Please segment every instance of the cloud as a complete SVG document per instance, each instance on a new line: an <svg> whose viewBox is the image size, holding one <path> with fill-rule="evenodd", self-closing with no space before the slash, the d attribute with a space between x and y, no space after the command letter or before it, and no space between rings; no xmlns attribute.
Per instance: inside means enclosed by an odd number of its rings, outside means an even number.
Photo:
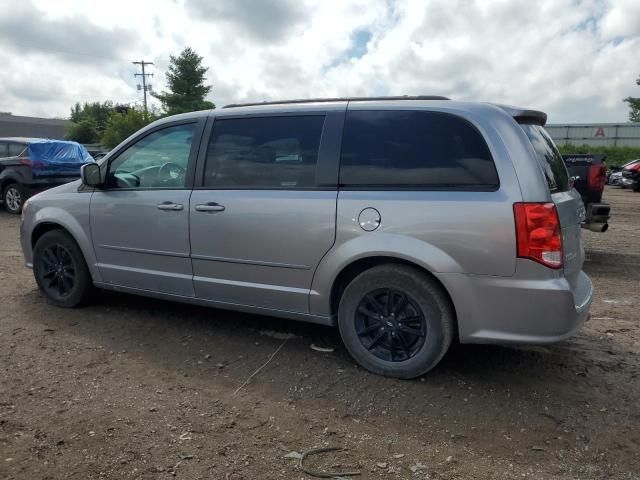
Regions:
<svg viewBox="0 0 640 480"><path fill-rule="evenodd" d="M601 21L603 35L608 38L616 38L628 36L640 35L640 2L637 0L615 0L609 2L610 9Z"/></svg>
<svg viewBox="0 0 640 480"><path fill-rule="evenodd" d="M29 0L6 4L0 12L0 41L21 53L46 53L50 56L60 57L70 62L79 63L99 63L105 60L115 60L138 39L133 29L115 28L109 29L90 23L85 16L75 15L58 19L50 19Z"/></svg>
<svg viewBox="0 0 640 480"><path fill-rule="evenodd" d="M518 104L547 111L551 122L627 121L626 96L640 96L640 88L634 83L640 72L633 61L640 49L639 0L480 0L186 0L113 0L105 2L30 0L26 3L0 4L0 60L4 68L0 80L0 109L26 114L65 115L74 101L112 100L116 102L141 102L142 96L135 88L133 60L154 61L154 91L166 89L164 77L170 54L176 55L188 45L205 58L208 82L214 86L209 98L219 106L229 103L311 97L422 94L441 94L454 99Z"/></svg>
<svg viewBox="0 0 640 480"><path fill-rule="evenodd" d="M186 8L198 19L216 22L228 22L232 28L235 28L259 41L272 42L277 42L284 39L294 33L296 26L305 19L305 11L300 0L263 0L259 1L247 0L186 0Z"/></svg>

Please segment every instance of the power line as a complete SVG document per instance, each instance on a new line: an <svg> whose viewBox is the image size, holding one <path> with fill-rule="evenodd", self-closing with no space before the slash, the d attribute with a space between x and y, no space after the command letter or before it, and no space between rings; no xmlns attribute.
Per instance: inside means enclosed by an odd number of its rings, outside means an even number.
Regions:
<svg viewBox="0 0 640 480"><path fill-rule="evenodd" d="M152 91L152 85L147 85L147 77L153 77L153 73L145 73L145 65L154 65L154 62L146 62L143 60L141 61L135 61L131 63L141 66L141 73L135 73L134 76L137 77L139 76L142 77L142 85L138 84L138 90L143 90L144 100L144 109L145 117L148 117L147 98L147 91Z"/></svg>

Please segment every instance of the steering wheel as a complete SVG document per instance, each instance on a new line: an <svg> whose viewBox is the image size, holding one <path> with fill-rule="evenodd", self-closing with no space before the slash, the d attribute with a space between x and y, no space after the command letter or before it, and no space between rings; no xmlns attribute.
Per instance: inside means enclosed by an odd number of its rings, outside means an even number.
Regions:
<svg viewBox="0 0 640 480"><path fill-rule="evenodd" d="M186 169L179 165L173 162L167 162L162 165L159 169L157 175L157 181L169 183L169 182L176 181L184 177Z"/></svg>

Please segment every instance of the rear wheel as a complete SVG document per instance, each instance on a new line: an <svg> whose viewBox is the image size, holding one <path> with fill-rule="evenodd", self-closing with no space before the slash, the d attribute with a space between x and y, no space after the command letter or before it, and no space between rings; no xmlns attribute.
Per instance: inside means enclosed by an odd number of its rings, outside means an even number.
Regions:
<svg viewBox="0 0 640 480"><path fill-rule="evenodd" d="M44 234L37 242L34 251L33 261L34 275L39 288L50 302L58 306L70 308L78 306L87 300L93 289L93 283L81 250L73 239L66 233L60 230L54 230Z"/></svg>
<svg viewBox="0 0 640 480"><path fill-rule="evenodd" d="M9 213L16 214L20 214L22 210L23 200L24 202L24 197L19 185L16 183L12 183L7 186L4 190L3 195L3 203L6 209Z"/></svg>
<svg viewBox="0 0 640 480"><path fill-rule="evenodd" d="M346 288L340 302L338 320L341 335L346 347L357 362L370 371L382 375L400 378L414 378L431 370L442 358L451 344L454 328L454 313L448 297L439 284L416 268L402 265L389 264L372 268L360 274Z"/></svg>

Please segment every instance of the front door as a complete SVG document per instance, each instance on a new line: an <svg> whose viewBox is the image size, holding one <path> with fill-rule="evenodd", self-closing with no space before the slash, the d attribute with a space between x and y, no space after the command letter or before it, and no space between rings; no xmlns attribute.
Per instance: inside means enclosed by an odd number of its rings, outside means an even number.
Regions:
<svg viewBox="0 0 640 480"><path fill-rule="evenodd" d="M306 313L313 274L322 257L333 245L335 236L336 188L318 186L317 175L321 136L326 141L325 113L303 115L233 118L216 118L206 152L202 185L193 192L190 205L191 244L195 292L197 297L213 301Z"/></svg>
<svg viewBox="0 0 640 480"><path fill-rule="evenodd" d="M91 201L90 215L92 238L102 281L111 285L184 296L194 296L189 241L189 203L191 192L191 179L201 128L202 121L168 125L146 133L111 160L107 171L105 188L94 192Z"/></svg>

